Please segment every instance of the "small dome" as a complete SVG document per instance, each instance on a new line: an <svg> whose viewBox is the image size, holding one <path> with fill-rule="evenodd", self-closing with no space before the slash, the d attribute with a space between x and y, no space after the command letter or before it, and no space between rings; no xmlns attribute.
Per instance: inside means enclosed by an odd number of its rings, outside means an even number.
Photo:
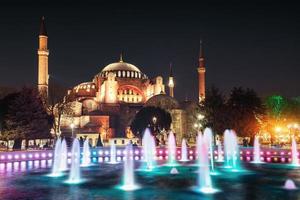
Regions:
<svg viewBox="0 0 300 200"><path fill-rule="evenodd" d="M89 97L93 97L95 96L97 91L96 84L93 82L84 82L86 83L82 83L78 85L73 88L73 91L76 96L80 96L84 97L88 96Z"/></svg>
<svg viewBox="0 0 300 200"><path fill-rule="evenodd" d="M160 94L152 97L146 102L145 106L150 106L159 107L163 109L169 110L174 109L179 109L180 107L180 105L176 99L168 95L164 94Z"/></svg>

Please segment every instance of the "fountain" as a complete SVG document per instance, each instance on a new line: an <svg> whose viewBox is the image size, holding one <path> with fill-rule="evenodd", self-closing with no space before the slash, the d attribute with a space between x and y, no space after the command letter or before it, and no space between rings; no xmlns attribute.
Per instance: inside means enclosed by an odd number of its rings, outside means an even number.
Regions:
<svg viewBox="0 0 300 200"><path fill-rule="evenodd" d="M150 130L151 129L146 128L144 132L144 134L142 140L143 152L144 162L146 162L146 170L152 171L151 170L154 168L155 164L154 157L155 159L155 153L156 147L154 137L151 135Z"/></svg>
<svg viewBox="0 0 300 200"><path fill-rule="evenodd" d="M224 135L224 141L225 159L225 168L231 168L233 172L234 171L238 171L239 167L239 150L237 142L237 138L235 132L232 130L225 130Z"/></svg>
<svg viewBox="0 0 300 200"><path fill-rule="evenodd" d="M128 144L126 147L125 151L126 153L124 163L124 182L122 186L121 185L121 189L126 191L130 191L138 189L138 187L135 183L134 174L134 168L133 153L132 144Z"/></svg>
<svg viewBox="0 0 300 200"><path fill-rule="evenodd" d="M287 179L284 185L284 189L290 190L294 190L297 189L297 188L293 180L289 179Z"/></svg>
<svg viewBox="0 0 300 200"><path fill-rule="evenodd" d="M77 138L75 138L72 145L71 158L71 166L70 171L69 178L67 182L67 183L74 184L79 183L81 181L80 172L80 146L79 142Z"/></svg>
<svg viewBox="0 0 300 200"><path fill-rule="evenodd" d="M116 146L113 140L111 140L110 145L110 162L108 163L113 164L117 164L118 163L116 159Z"/></svg>
<svg viewBox="0 0 300 200"><path fill-rule="evenodd" d="M62 139L58 138L55 144L54 157L53 165L52 169L52 173L49 175L55 177L57 176L61 176L62 175L61 172L60 168L61 158L61 140Z"/></svg>
<svg viewBox="0 0 300 200"><path fill-rule="evenodd" d="M84 142L83 147L83 151L82 162L82 166L85 166L83 167L89 166L91 162L91 158L90 158L91 156L89 144L89 141L86 139Z"/></svg>
<svg viewBox="0 0 300 200"><path fill-rule="evenodd" d="M174 167L170 170L170 174L176 175L174 174L179 174L178 170Z"/></svg>
<svg viewBox="0 0 300 200"><path fill-rule="evenodd" d="M182 140L181 151L181 160L179 161L184 162L185 162L189 161L188 156L186 140L184 139Z"/></svg>
<svg viewBox="0 0 300 200"><path fill-rule="evenodd" d="M297 144L294 137L293 136L292 141L291 153L292 155L292 165L297 166L299 166L298 152L297 148Z"/></svg>
<svg viewBox="0 0 300 200"><path fill-rule="evenodd" d="M67 140L63 139L61 145L61 150L60 165L60 171L66 171L67 169L67 159L68 157L67 152L67 148L66 141Z"/></svg>
<svg viewBox="0 0 300 200"><path fill-rule="evenodd" d="M253 163L262 163L260 156L260 148L259 137L257 136L255 136L254 144L253 159Z"/></svg>
<svg viewBox="0 0 300 200"><path fill-rule="evenodd" d="M213 173L214 171L214 161L213 146L213 137L212 130L209 128L205 128L203 135L203 137L207 145L208 145L209 155L211 170Z"/></svg>
<svg viewBox="0 0 300 200"><path fill-rule="evenodd" d="M196 188L196 191L199 191L203 193L212 193L216 192L216 189L213 188L210 173L209 162L208 153L209 149L208 147L209 145L205 139L201 137L203 136L200 134L202 133L198 134L196 148L197 148L198 160L199 167L198 174L198 184Z"/></svg>
<svg viewBox="0 0 300 200"><path fill-rule="evenodd" d="M218 157L217 162L223 162L224 160L222 153L222 146L220 141L219 144L217 146L217 153Z"/></svg>
<svg viewBox="0 0 300 200"><path fill-rule="evenodd" d="M173 166L177 165L176 164L176 142L175 137L172 131L171 130L168 136L168 165Z"/></svg>

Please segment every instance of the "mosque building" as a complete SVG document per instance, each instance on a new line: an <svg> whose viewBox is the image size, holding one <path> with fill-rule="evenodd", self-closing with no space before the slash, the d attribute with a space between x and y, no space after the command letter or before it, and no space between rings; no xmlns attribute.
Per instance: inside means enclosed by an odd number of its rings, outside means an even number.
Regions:
<svg viewBox="0 0 300 200"><path fill-rule="evenodd" d="M84 137L89 139L92 145L95 145L100 135L102 140L107 140L113 137L133 137L129 127L137 112L147 106L154 106L162 108L170 113L172 120L171 129L177 134L178 138L182 137L184 133L191 130L188 120L188 109L192 109L190 105L198 105L200 102L186 102L180 103L174 98L175 78L173 75L172 65L170 65L170 73L167 85L168 89L166 94L166 88L163 77L159 75L153 78L150 78L140 70L140 68L124 60L121 53L119 60L106 66L89 81L81 83L75 86L68 91L68 95L73 96L72 108L74 112L72 116L63 116L61 120L61 133L70 132L70 125L74 124L74 131L78 137ZM47 46L48 40L44 18L42 18L39 36L38 63L38 88L41 94L48 95L48 61L49 51ZM199 101L203 101L205 97L205 69L203 52L201 47L199 59L199 65L198 69L199 77Z"/></svg>

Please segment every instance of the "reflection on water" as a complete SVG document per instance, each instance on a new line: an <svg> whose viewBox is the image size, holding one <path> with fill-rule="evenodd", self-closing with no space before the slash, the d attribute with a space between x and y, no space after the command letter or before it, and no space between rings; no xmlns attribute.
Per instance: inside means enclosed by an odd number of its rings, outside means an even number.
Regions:
<svg viewBox="0 0 300 200"><path fill-rule="evenodd" d="M300 182L300 168L284 167L283 165L275 164L254 165L250 164L245 165L245 171L237 173L231 172L219 166L215 166L220 172L220 176L211 176L215 187L219 189L220 193L210 194L200 194L192 191L191 189L197 182L197 167L192 165L179 166L175 167L180 171L180 174L172 175L169 174L171 167L167 166L160 166L151 173L137 170L135 171L137 181L141 187L139 190L127 192L118 190L114 187L122 181L122 163L114 165L104 163L98 164L98 159L92 167L82 168L82 176L86 181L78 185L73 185L65 184L64 181L68 179L68 171L61 177L51 178L47 176L51 170L51 161L47 160L40 160L42 161L14 162L5 164L1 162L0 167L1 180L0 183L0 200L23 199L62 200L66 199L79 200L99 199L104 200L116 200L120 199L139 200L170 200L168 199L177 200L181 199L192 200L221 200L225 199L236 200L255 200L266 199L270 200L283 199L296 199L300 194L300 190L287 191L282 187L286 179L291 178L299 188ZM139 167L140 162L136 162L136 168Z"/></svg>

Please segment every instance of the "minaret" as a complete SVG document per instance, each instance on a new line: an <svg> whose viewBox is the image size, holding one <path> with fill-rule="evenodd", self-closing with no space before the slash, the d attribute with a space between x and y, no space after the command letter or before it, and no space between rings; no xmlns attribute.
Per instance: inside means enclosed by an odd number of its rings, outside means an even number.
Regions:
<svg viewBox="0 0 300 200"><path fill-rule="evenodd" d="M170 71L168 84L169 90L169 96L174 97L174 80L172 67L172 63L170 63Z"/></svg>
<svg viewBox="0 0 300 200"><path fill-rule="evenodd" d="M200 102L204 101L205 97L205 70L206 72L205 65L205 61L202 46L202 42L200 39L200 45L199 60L199 64L197 69L198 73L198 77L199 89L198 93L199 101Z"/></svg>
<svg viewBox="0 0 300 200"><path fill-rule="evenodd" d="M40 26L39 39L38 59L38 89L41 95L43 95L46 99L48 96L48 59L49 51L47 46L48 44L48 38L45 25L45 19L43 16L41 22Z"/></svg>

